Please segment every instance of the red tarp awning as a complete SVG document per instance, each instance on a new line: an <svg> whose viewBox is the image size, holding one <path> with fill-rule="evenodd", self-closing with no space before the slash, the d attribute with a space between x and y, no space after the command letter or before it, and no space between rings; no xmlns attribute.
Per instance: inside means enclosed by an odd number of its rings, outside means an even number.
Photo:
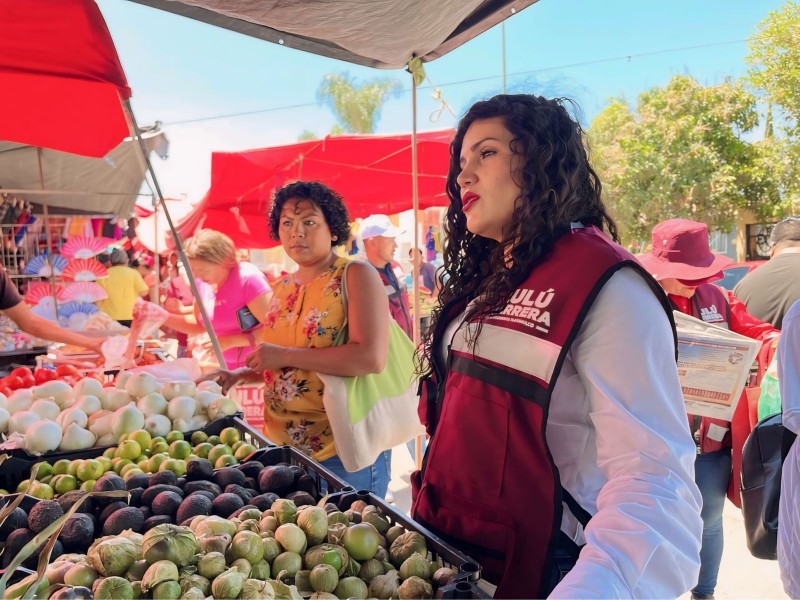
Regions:
<svg viewBox="0 0 800 600"><path fill-rule="evenodd" d="M376 213L395 214L412 208L411 134L386 136L332 136L322 139L281 146L234 153L212 153L211 186L206 196L177 227L184 238L200 227L218 230L230 236L240 248L265 248L277 245L269 236L266 216L274 191L289 182L296 180L317 180L329 186L341 194L347 206L351 220ZM447 205L445 182L449 164L449 145L455 131L448 130L419 133L417 137L419 201L420 209Z"/></svg>
<svg viewBox="0 0 800 600"><path fill-rule="evenodd" d="M129 99L131 92L107 27L95 0L0 0L0 96L0 140L38 146L86 156L102 157L119 144L130 133L121 101Z"/></svg>

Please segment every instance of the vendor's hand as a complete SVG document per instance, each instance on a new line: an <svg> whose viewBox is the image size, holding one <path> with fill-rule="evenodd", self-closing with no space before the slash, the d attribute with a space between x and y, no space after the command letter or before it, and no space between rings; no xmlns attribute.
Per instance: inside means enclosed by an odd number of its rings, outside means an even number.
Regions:
<svg viewBox="0 0 800 600"><path fill-rule="evenodd" d="M197 379L197 383L204 381L215 381L221 386L223 394L227 395L228 391L240 381L245 378L247 369L242 368L231 371L223 369L218 369L210 372Z"/></svg>
<svg viewBox="0 0 800 600"><path fill-rule="evenodd" d="M265 343L261 343L256 346L254 351L246 356L246 366L258 372L262 372L266 370L276 371L288 366L287 361L288 347Z"/></svg>
<svg viewBox="0 0 800 600"><path fill-rule="evenodd" d="M221 348L223 352L235 346L231 343L234 336L218 336L218 341ZM205 340L202 345L204 350L213 354L214 352L214 348L212 343L210 339Z"/></svg>

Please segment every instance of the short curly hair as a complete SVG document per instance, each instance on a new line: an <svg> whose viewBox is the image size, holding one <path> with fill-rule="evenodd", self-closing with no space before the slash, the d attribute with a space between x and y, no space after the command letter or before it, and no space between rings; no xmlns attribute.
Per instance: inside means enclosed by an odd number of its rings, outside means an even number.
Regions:
<svg viewBox="0 0 800 600"><path fill-rule="evenodd" d="M333 190L320 182L312 181L308 182L298 181L283 186L276 192L269 213L269 226L272 239L279 241L279 229L281 212L285 203L290 200L308 200L319 207L330 230L333 238L331 243L332 247L346 244L351 232L347 209L341 196Z"/></svg>

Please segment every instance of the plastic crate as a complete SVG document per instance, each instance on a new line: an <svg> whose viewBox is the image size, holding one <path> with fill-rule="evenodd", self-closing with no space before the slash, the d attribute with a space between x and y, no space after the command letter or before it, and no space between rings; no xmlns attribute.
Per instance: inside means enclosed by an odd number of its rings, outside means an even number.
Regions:
<svg viewBox="0 0 800 600"><path fill-rule="evenodd" d="M356 491L351 489L330 494L327 501L333 503L342 511L349 509L354 501L361 500L379 509L383 516L389 520L393 525L400 525L407 531L414 531L422 535L426 539L427 547L434 560L438 561L444 566L448 566L457 572L454 582L437 590L435 598L492 598L476 585L480 579L481 567L477 562L446 543L427 529L413 520L407 515L375 495L366 491Z"/></svg>
<svg viewBox="0 0 800 600"><path fill-rule="evenodd" d="M39 462L46 462L52 464L63 459L70 460L94 458L101 456L107 449L117 446L114 444L94 447L82 450L67 452L52 452L39 457L33 456L22 450L14 450L8 451L9 457L0 468L0 487L10 492L14 492L19 483L29 478L31 466ZM233 427L237 429L244 440L258 448L263 448L271 446L270 442L261 434L236 415L215 420L197 431L203 431L210 435L218 435L225 427ZM189 438L194 431L183 434Z"/></svg>

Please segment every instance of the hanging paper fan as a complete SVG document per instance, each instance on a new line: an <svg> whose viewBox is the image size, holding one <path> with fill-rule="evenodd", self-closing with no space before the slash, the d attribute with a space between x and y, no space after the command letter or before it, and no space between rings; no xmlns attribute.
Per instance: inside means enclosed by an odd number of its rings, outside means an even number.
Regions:
<svg viewBox="0 0 800 600"><path fill-rule="evenodd" d="M77 313L82 313L88 315L92 315L100 310L93 303L69 301L59 305L58 310L60 316L63 316L68 318Z"/></svg>
<svg viewBox="0 0 800 600"><path fill-rule="evenodd" d="M52 275L60 275L67 264L67 260L61 256L55 255L48 257L46 255L40 254L35 257L28 263L23 272L25 275L35 275L43 277L48 277Z"/></svg>
<svg viewBox="0 0 800 600"><path fill-rule="evenodd" d="M30 284L24 298L28 304L36 305L44 299L53 297L55 289L55 298L59 300L63 299L64 289L60 286L55 286L55 288L49 283L43 282L36 282Z"/></svg>
<svg viewBox="0 0 800 600"><path fill-rule="evenodd" d="M101 253L106 252L108 246L111 241L107 238L94 238L83 236L76 236L70 238L61 248L61 253L64 257L71 258L92 258Z"/></svg>
<svg viewBox="0 0 800 600"><path fill-rule="evenodd" d="M108 298L107 294L103 287L94 282L77 282L67 285L61 298L65 301L88 302L94 302Z"/></svg>
<svg viewBox="0 0 800 600"><path fill-rule="evenodd" d="M48 296L41 299L36 305L31 308L32 313L48 320L55 321L56 319L56 304L52 296Z"/></svg>
<svg viewBox="0 0 800 600"><path fill-rule="evenodd" d="M64 280L80 282L95 281L100 278L108 277L108 271L101 263L93 258L88 259L80 258L73 258L63 270L61 274Z"/></svg>

